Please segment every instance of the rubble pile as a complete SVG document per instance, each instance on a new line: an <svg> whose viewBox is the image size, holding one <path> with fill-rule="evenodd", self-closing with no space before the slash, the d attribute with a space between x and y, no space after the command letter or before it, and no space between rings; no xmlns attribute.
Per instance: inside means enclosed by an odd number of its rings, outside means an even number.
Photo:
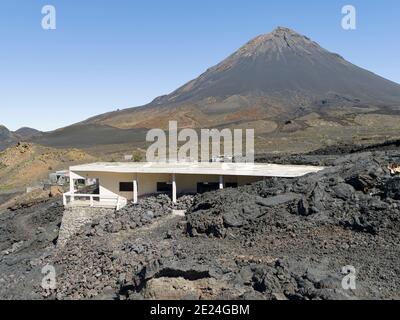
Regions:
<svg viewBox="0 0 400 320"><path fill-rule="evenodd" d="M131 230L150 224L155 220L163 216L170 214L172 209L182 210L186 210L190 207L193 200L193 196L184 196L178 199L175 205L168 196L163 194L155 196L150 196L139 200L137 204L130 203L125 207L111 215L107 215L93 222L90 226L86 226L86 232L100 236L104 235L104 233L117 233L121 231Z"/></svg>
<svg viewBox="0 0 400 320"><path fill-rule="evenodd" d="M368 153L349 155L335 161L334 166L320 172L295 179L271 179L240 188L227 190L222 193L212 193L201 195L195 198L194 204L188 213L188 233L192 236L204 234L222 237L226 235L228 228L240 228L253 224L262 227L266 223L273 224L286 222L273 220L270 215L279 214L279 219L290 223L291 215L307 216L307 221L323 224L327 223L341 225L352 230L374 234L381 232L389 232L396 233L400 232L399 214L400 210L400 177L392 176L387 167L388 162L392 161L399 157L394 153Z"/></svg>

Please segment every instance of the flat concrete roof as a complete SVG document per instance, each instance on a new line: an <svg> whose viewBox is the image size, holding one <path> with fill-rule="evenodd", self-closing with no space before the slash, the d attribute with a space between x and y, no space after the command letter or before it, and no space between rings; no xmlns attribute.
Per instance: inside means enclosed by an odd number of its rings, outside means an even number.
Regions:
<svg viewBox="0 0 400 320"><path fill-rule="evenodd" d="M99 172L122 173L157 173L180 174L215 175L249 176L266 177L285 177L290 178L302 176L310 173L314 173L323 170L325 167L297 165L260 164L260 163L253 164L243 163L205 163L201 162L195 163L186 162L172 163L162 163L158 162L154 163L122 162L111 162L109 163L96 163L73 166L69 169L74 172Z"/></svg>

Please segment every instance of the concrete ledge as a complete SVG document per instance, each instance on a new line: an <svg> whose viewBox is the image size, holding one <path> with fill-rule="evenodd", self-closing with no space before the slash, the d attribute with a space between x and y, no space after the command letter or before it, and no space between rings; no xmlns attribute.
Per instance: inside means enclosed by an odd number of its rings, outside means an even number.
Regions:
<svg viewBox="0 0 400 320"><path fill-rule="evenodd" d="M177 216L179 216L184 217L186 213L186 210L171 210L172 215Z"/></svg>

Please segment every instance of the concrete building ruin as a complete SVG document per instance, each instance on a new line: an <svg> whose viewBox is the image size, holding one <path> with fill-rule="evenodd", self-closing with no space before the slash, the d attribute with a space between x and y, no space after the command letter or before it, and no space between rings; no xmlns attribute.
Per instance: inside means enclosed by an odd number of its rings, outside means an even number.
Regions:
<svg viewBox="0 0 400 320"><path fill-rule="evenodd" d="M131 162L127 163L96 163L74 166L70 168L70 190L63 195L64 206L85 206L120 209L130 201L137 203L139 197L161 193L170 195L172 201L176 202L178 195L201 193L214 190L244 185L273 177L293 178L322 170L323 167L295 165L232 163L222 163L218 162L210 163L196 162L188 163L140 163ZM81 194L76 189L75 180L88 180L97 181L98 186L96 194Z"/></svg>
<svg viewBox="0 0 400 320"><path fill-rule="evenodd" d="M63 185L69 183L69 173L71 173L67 170L60 170L62 171L58 171L49 174L49 180L52 185Z"/></svg>

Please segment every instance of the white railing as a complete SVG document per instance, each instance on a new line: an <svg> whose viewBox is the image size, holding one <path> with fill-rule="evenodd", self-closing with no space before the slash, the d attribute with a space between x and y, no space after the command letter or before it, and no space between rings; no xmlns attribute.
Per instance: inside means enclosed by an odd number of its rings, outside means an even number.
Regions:
<svg viewBox="0 0 400 320"><path fill-rule="evenodd" d="M119 210L128 204L126 199L119 196L107 196L96 194L83 194L67 192L63 194L63 206L79 206L102 207L114 207ZM84 198L84 200L77 200L77 198L80 199Z"/></svg>

